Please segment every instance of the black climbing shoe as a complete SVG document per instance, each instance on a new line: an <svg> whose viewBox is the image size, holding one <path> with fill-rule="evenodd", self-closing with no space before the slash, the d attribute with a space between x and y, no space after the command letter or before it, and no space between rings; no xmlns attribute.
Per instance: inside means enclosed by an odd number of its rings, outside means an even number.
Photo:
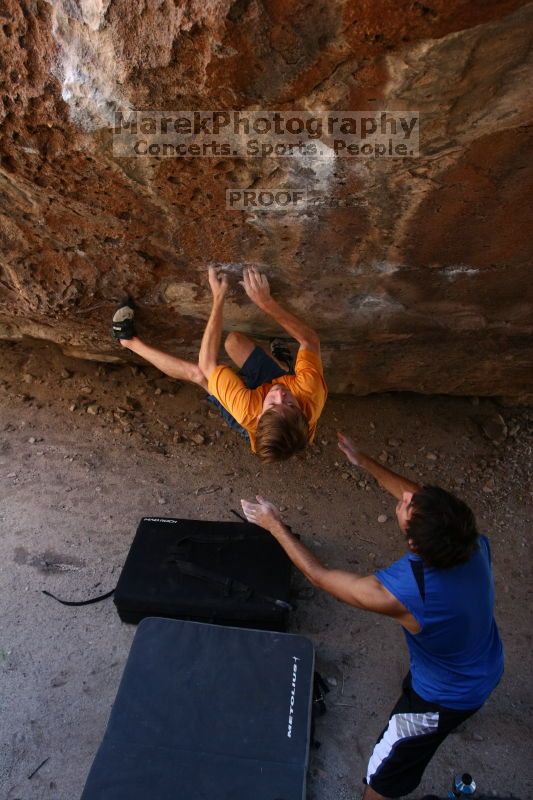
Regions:
<svg viewBox="0 0 533 800"><path fill-rule="evenodd" d="M131 339L136 336L134 321L134 311L133 304L130 298L125 298L113 316L113 321L112 330L113 338L117 340L126 339Z"/></svg>
<svg viewBox="0 0 533 800"><path fill-rule="evenodd" d="M285 366L288 372L292 372L292 355L287 343L280 339L276 338L270 340L270 350L273 357Z"/></svg>

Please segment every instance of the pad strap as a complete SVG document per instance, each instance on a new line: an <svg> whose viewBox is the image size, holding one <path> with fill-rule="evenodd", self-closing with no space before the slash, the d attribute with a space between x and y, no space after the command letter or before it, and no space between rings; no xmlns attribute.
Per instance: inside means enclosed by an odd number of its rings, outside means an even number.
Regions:
<svg viewBox="0 0 533 800"><path fill-rule="evenodd" d="M69 601L63 600L59 598L50 592L42 589L42 593L54 599L63 605L68 606L83 606L93 604L101 601L106 599L110 597L114 594L115 589L112 590L104 594L91 598L87 600L79 601Z"/></svg>
<svg viewBox="0 0 533 800"><path fill-rule="evenodd" d="M230 596L233 590L239 592L247 594L247 600L252 596L286 610L289 611L293 608L290 603L261 593L244 583L227 576L223 576L218 573L198 566L190 562L175 558L171 558L167 563L176 564L180 572L186 575L224 587L224 596Z"/></svg>

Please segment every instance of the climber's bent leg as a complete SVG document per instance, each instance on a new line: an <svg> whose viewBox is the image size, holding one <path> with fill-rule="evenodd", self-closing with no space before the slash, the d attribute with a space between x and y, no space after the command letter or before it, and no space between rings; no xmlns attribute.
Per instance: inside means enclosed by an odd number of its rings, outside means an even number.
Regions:
<svg viewBox="0 0 533 800"><path fill-rule="evenodd" d="M235 364L241 369L247 360L256 347L254 341L244 334L235 331L229 333L226 338L224 344L224 348L226 352Z"/></svg>

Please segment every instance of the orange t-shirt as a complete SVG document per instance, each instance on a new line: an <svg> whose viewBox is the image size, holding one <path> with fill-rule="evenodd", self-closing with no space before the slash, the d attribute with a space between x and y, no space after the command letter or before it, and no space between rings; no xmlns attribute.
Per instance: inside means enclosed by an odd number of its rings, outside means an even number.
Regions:
<svg viewBox="0 0 533 800"><path fill-rule="evenodd" d="M208 379L208 390L247 431L249 435L252 451L255 452L255 435L257 428L258 418L262 411L265 396L274 384L283 384L296 398L309 424L309 438L312 442L316 432L317 423L325 404L327 396L327 387L324 379L321 359L318 354L301 348L297 355L294 375L284 375L255 389L248 389L241 378L228 366L218 365Z"/></svg>

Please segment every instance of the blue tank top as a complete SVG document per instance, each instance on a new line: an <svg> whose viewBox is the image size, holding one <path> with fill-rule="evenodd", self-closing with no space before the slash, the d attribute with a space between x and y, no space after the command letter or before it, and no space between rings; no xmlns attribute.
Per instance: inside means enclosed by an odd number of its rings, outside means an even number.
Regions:
<svg viewBox="0 0 533 800"><path fill-rule="evenodd" d="M503 672L503 650L494 616L494 591L489 540L484 536L480 536L477 550L466 563L444 570L421 565L422 560L419 556L409 553L388 567L376 573L377 579L402 603L421 625L421 631L414 635L403 628L409 650L413 690L424 699L452 709L472 709L481 706L499 681ZM417 568L423 570L425 595L423 599L415 574ZM418 563L413 571L412 562Z"/></svg>

